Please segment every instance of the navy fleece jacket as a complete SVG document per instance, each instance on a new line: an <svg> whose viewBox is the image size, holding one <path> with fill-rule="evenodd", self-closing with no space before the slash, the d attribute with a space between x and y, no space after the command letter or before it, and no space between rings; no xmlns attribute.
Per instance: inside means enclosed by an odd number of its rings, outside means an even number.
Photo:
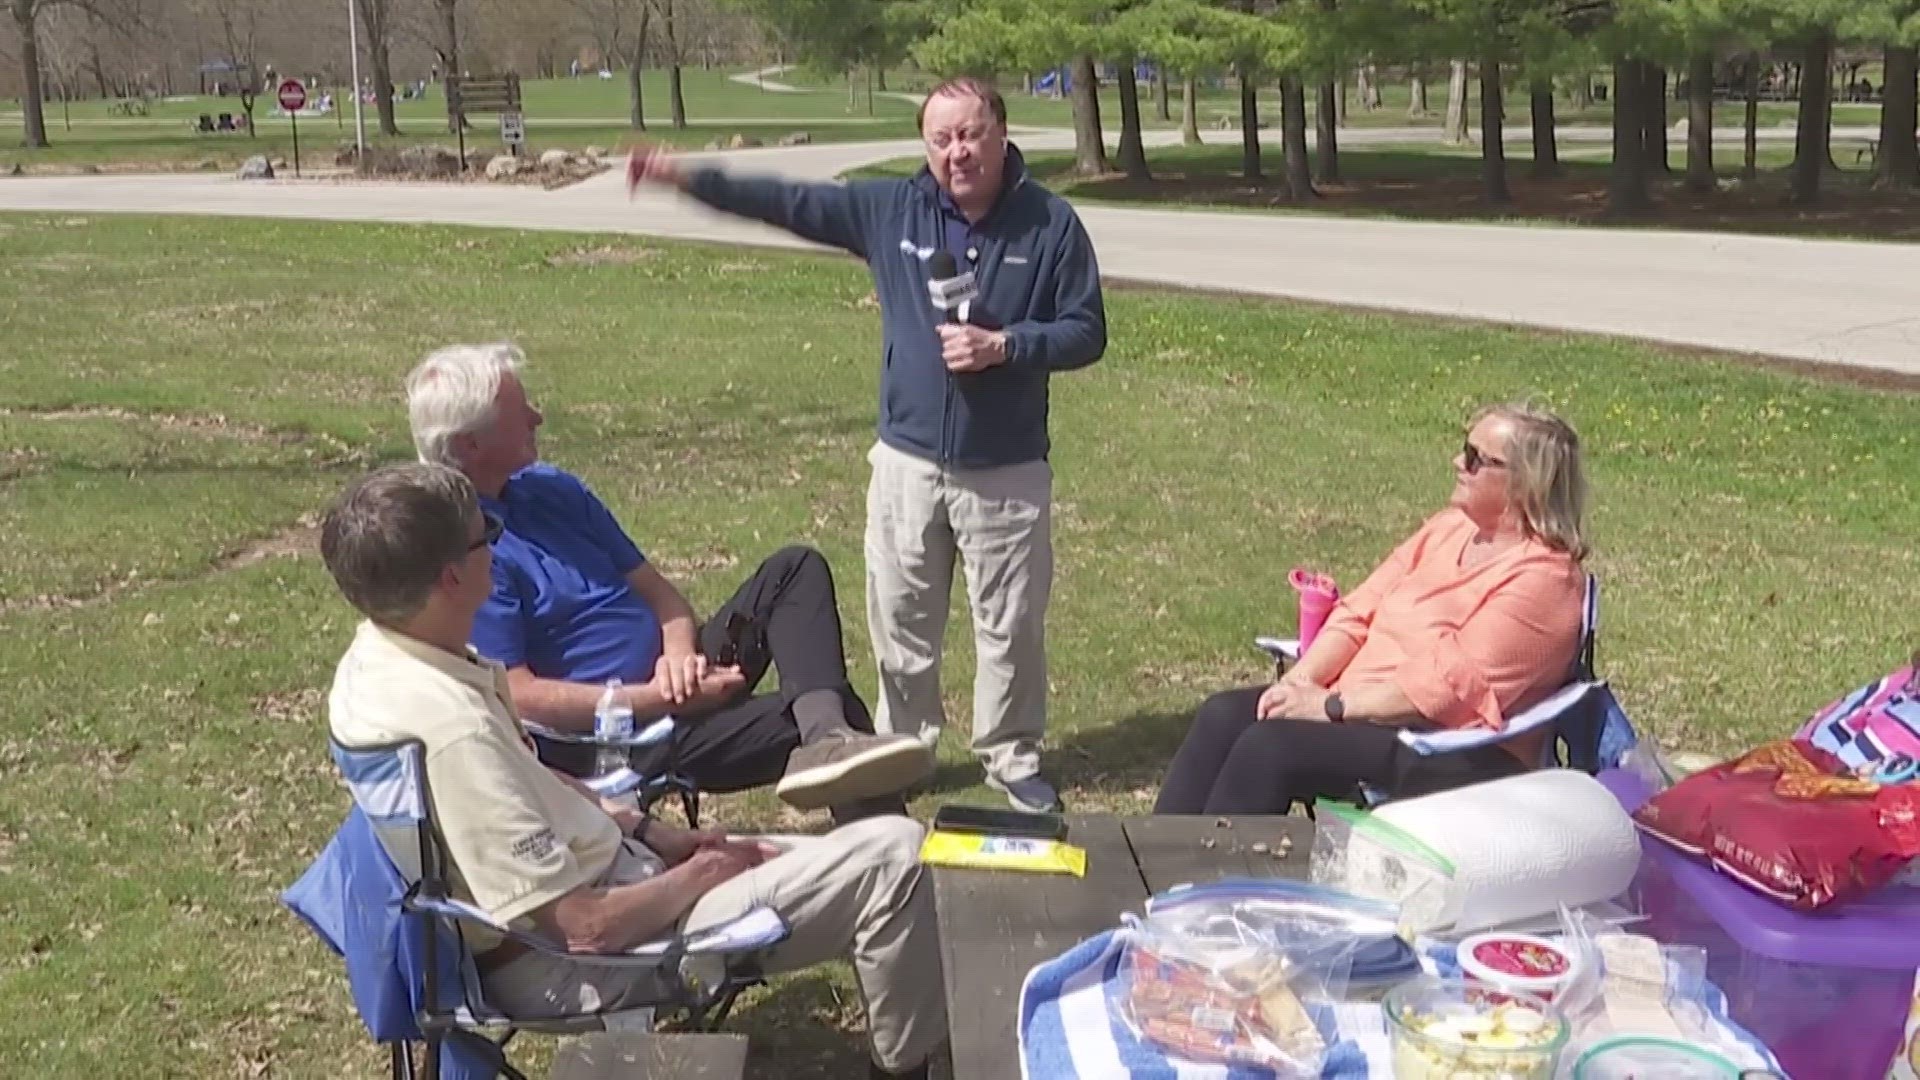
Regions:
<svg viewBox="0 0 1920 1080"><path fill-rule="evenodd" d="M1048 452L1048 381L1052 372L1085 367L1100 358L1106 345L1105 316L1097 266L1089 239L1069 204L1030 179L1018 150L1009 146L1005 185L996 206L980 221L957 229L969 237L979 294L970 307L968 322L1007 334L1007 361L981 372L954 374L946 369L936 328L945 316L933 307L928 294L928 258L947 246L954 213L926 167L912 179L800 184L775 178L730 176L713 168L691 171L686 190L708 206L780 227L808 240L845 249L869 263L883 316L884 345L878 430L881 440L900 451L960 469L994 467L1045 459ZM952 251L961 267L968 267L967 251Z"/></svg>

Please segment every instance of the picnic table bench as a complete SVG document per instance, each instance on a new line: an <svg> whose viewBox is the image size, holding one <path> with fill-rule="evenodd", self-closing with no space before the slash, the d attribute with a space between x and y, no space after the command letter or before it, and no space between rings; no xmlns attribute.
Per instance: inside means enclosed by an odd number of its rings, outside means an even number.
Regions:
<svg viewBox="0 0 1920 1080"><path fill-rule="evenodd" d="M1147 897L1178 885L1245 876L1305 879L1308 872L1314 825L1304 818L1265 816L1219 818L1211 816L1126 817L1070 814L1068 842L1087 851L1086 877L1015 872L936 868L933 872L949 1016L954 1080L1003 1080L1020 1075L1016 1027L1019 991L1029 970L1095 934L1118 925L1122 912L1142 913Z"/></svg>

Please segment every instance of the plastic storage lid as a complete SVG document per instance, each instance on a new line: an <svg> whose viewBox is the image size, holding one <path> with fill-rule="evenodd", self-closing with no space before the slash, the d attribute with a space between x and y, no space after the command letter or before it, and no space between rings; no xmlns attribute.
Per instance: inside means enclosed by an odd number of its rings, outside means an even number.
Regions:
<svg viewBox="0 0 1920 1080"><path fill-rule="evenodd" d="M1738 1080L1743 1075L1737 1065L1712 1051L1692 1045L1659 1038L1627 1036L1609 1039L1593 1046L1580 1056L1572 1070L1572 1080Z"/></svg>
<svg viewBox="0 0 1920 1080"><path fill-rule="evenodd" d="M1801 912L1758 894L1699 860L1688 857L1667 844L1642 835L1643 874L1649 861L1657 865L1688 898L1745 950L1773 960L1824 966L1911 971L1920 965L1920 888L1891 885L1817 913ZM1647 784L1634 774L1617 769L1604 771L1598 778L1631 813L1651 797Z"/></svg>

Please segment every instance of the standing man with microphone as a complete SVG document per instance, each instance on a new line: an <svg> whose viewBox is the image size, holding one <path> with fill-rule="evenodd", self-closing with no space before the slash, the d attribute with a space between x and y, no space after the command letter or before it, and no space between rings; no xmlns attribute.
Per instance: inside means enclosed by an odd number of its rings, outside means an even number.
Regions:
<svg viewBox="0 0 1920 1080"><path fill-rule="evenodd" d="M776 225L808 240L843 248L867 261L875 282L885 331L877 444L872 449L865 545L868 619L880 675L877 730L916 735L931 747L944 725L939 670L954 564L964 564L977 653L972 750L985 767L988 782L1019 810L1058 811L1062 801L1039 767L1047 704L1044 622L1052 582L1051 487L1047 425L1049 377L1099 360L1106 346L1104 307L1092 244L1070 206L1029 178L1023 157L1008 141L1005 102L989 84L961 77L935 86L920 108L927 164L913 179L820 184L731 176L715 168L684 168L657 147L639 146L629 160L629 190L644 182L672 185L714 208Z"/></svg>

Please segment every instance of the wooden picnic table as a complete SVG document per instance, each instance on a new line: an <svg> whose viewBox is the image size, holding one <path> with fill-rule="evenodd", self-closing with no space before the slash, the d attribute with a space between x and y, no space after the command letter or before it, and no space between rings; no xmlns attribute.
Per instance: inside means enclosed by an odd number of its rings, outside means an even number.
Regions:
<svg viewBox="0 0 1920 1080"><path fill-rule="evenodd" d="M1016 1025L1019 990L1029 970L1093 935L1118 925L1122 912L1142 912L1146 898L1176 885L1243 876L1306 878L1312 842L1313 822L1291 817L1120 817L1112 815L1070 815L1068 842L1087 851L1086 877L1015 872L937 868L933 871L948 1006L954 1080L1005 1080L1019 1076Z"/></svg>

